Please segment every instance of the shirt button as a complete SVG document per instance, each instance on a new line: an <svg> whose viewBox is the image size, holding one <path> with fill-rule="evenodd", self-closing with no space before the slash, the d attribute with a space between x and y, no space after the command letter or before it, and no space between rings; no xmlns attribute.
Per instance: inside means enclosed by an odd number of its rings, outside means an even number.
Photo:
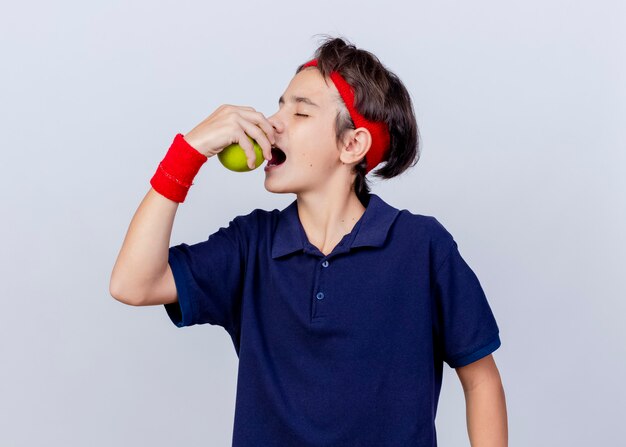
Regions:
<svg viewBox="0 0 626 447"><path fill-rule="evenodd" d="M328 267L329 264L327 260L325 260L324 262L323 260L322 266L324 267Z"/></svg>
<svg viewBox="0 0 626 447"><path fill-rule="evenodd" d="M320 292L319 291L316 295L316 297L319 301L320 300L324 298L324 293Z"/></svg>

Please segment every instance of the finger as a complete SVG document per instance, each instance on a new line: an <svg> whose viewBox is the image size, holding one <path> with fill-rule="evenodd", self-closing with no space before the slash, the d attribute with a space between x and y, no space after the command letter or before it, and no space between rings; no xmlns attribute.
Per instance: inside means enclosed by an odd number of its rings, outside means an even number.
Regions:
<svg viewBox="0 0 626 447"><path fill-rule="evenodd" d="M224 107L229 109L231 111L238 111L240 112L244 110L246 111L250 111L254 112L256 110L255 109L249 106L241 106L237 105L225 104Z"/></svg>
<svg viewBox="0 0 626 447"><path fill-rule="evenodd" d="M254 169L256 162L256 155L254 151L253 143L248 139L248 135L242 131L239 135L239 139L238 143L243 149L246 154L248 161L248 166L250 169Z"/></svg>
<svg viewBox="0 0 626 447"><path fill-rule="evenodd" d="M247 106L241 106L230 104L221 104L223 105L219 106L217 110L221 110L225 113L240 113L244 111L249 112L254 112L255 110L254 108Z"/></svg>
<svg viewBox="0 0 626 447"><path fill-rule="evenodd" d="M246 118L254 123L261 128L266 135L271 144L275 144L275 130L273 126L262 113L254 111L253 113L247 114L246 112Z"/></svg>
<svg viewBox="0 0 626 447"><path fill-rule="evenodd" d="M240 124L242 128L244 128L245 132L249 135L261 146L264 158L268 160L272 158L271 148L271 144L266 134L256 125L248 121L242 119Z"/></svg>

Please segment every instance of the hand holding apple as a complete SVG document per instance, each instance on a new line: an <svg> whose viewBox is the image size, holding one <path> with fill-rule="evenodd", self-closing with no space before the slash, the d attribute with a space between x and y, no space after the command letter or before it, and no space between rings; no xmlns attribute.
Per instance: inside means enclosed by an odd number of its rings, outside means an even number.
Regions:
<svg viewBox="0 0 626 447"><path fill-rule="evenodd" d="M183 136L185 140L198 151L208 157L215 155L222 155L218 158L229 169L239 172L243 172L254 169L260 165L265 157L269 161L272 157L271 145L275 142L275 129L265 116L251 107L230 105L226 104L219 107L208 117ZM243 164L241 157L243 153ZM248 163L253 166L249 168Z"/></svg>
<svg viewBox="0 0 626 447"><path fill-rule="evenodd" d="M263 163L264 159L262 148L260 146L255 140L248 136L248 138L253 145L254 151L256 155L255 167L251 169L248 165L248 158L243 148L237 143L232 144L226 147L216 155L223 166L232 171L239 172L247 172L257 168Z"/></svg>

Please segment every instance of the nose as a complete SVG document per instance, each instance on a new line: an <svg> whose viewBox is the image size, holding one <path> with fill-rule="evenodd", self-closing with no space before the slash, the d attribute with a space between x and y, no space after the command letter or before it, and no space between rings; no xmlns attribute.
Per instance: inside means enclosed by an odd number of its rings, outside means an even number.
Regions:
<svg viewBox="0 0 626 447"><path fill-rule="evenodd" d="M275 131L279 133L283 131L284 129L284 125L280 119L279 114L279 112L277 112L271 116L267 118L270 123L275 130Z"/></svg>

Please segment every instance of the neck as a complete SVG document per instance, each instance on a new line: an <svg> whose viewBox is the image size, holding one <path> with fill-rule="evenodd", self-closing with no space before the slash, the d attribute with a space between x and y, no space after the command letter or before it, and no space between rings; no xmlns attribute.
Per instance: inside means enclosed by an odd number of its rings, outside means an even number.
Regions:
<svg viewBox="0 0 626 447"><path fill-rule="evenodd" d="M345 235L351 232L354 226L365 212L365 208L352 189L341 193L330 193L323 191L302 193L297 196L298 215L310 243L317 247L323 254L328 254Z"/></svg>

